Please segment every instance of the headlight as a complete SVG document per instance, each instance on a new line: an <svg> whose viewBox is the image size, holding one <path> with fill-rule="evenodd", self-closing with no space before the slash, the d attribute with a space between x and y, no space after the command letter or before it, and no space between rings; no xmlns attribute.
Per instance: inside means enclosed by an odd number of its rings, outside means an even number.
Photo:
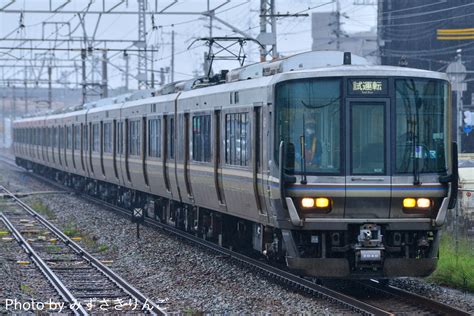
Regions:
<svg viewBox="0 0 474 316"><path fill-rule="evenodd" d="M417 199L417 207L422 208L429 208L431 205L431 200L427 198L421 198Z"/></svg>
<svg viewBox="0 0 474 316"><path fill-rule="evenodd" d="M419 211L425 211L431 208L432 204L432 203L431 199L427 198L404 198L403 201L403 208L408 210L409 209L416 212Z"/></svg>
<svg viewBox="0 0 474 316"><path fill-rule="evenodd" d="M327 208L329 205L329 199L327 198L316 198L316 207L321 208Z"/></svg>
<svg viewBox="0 0 474 316"><path fill-rule="evenodd" d="M317 198L302 198L301 201L301 207L304 209L314 209L311 211L315 211L319 209L325 212L331 209L331 200L328 198L323 197L319 197Z"/></svg>
<svg viewBox="0 0 474 316"><path fill-rule="evenodd" d="M313 198L303 198L301 202L302 207L305 208L310 208L314 207L315 201Z"/></svg>
<svg viewBox="0 0 474 316"><path fill-rule="evenodd" d="M412 198L405 198L403 201L403 207L406 208L414 208L417 204L417 203L416 199Z"/></svg>

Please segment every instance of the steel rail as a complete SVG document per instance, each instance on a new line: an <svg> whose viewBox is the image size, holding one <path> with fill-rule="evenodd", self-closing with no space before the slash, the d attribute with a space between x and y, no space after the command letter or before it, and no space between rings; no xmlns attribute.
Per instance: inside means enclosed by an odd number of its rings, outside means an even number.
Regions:
<svg viewBox="0 0 474 316"><path fill-rule="evenodd" d="M44 261L28 243L17 229L13 225L3 213L0 213L0 218L3 222L7 228L29 256L42 273L66 302L69 304L69 308L73 304L78 308L76 309L70 308L74 313L76 315L89 315L89 314L63 283L59 278L48 266Z"/></svg>
<svg viewBox="0 0 474 316"><path fill-rule="evenodd" d="M471 315L470 313L448 305L441 302L432 300L426 297L401 289L397 287L380 283L374 280L370 280L370 282L364 282L364 285L368 286L395 296L405 299L411 303L416 305L420 305L425 306L431 310L434 310L441 313L446 315L467 316Z"/></svg>
<svg viewBox="0 0 474 316"><path fill-rule="evenodd" d="M61 231L33 209L3 186L0 185L0 190L4 191L19 205L32 216L53 233L69 247L86 260L94 267L127 293L129 295L133 298L138 300L142 304L148 304L151 308L150 313L153 315L166 315L166 312L153 302L144 296L143 294L108 267L103 264Z"/></svg>

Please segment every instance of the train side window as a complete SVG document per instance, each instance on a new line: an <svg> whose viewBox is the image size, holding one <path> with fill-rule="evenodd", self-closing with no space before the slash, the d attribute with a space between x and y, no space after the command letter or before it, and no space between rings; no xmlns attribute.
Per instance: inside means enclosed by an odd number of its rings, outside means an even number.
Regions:
<svg viewBox="0 0 474 316"><path fill-rule="evenodd" d="M80 126L79 125L75 125L74 128L75 137L74 142L74 149L76 150L80 150L81 134Z"/></svg>
<svg viewBox="0 0 474 316"><path fill-rule="evenodd" d="M123 154L123 122L118 122L117 125L117 154Z"/></svg>
<svg viewBox="0 0 474 316"><path fill-rule="evenodd" d="M161 157L161 123L161 119L151 119L149 120L148 131L149 143L148 147L149 153L147 154L151 157Z"/></svg>
<svg viewBox="0 0 474 316"><path fill-rule="evenodd" d="M57 136L56 136L57 134L56 127L53 126L52 128L51 139L51 143L53 148L57 146Z"/></svg>
<svg viewBox="0 0 474 316"><path fill-rule="evenodd" d="M192 124L193 132L192 149L193 157L192 155L194 161L211 162L211 115L201 115L199 116L194 116Z"/></svg>
<svg viewBox="0 0 474 316"><path fill-rule="evenodd" d="M84 151L88 151L89 150L89 146L88 129L88 125L86 124L85 123L84 128L83 143L84 141L83 149Z"/></svg>
<svg viewBox="0 0 474 316"><path fill-rule="evenodd" d="M169 139L168 144L168 155L170 159L174 159L174 118L171 117L169 120L169 130L168 135Z"/></svg>
<svg viewBox="0 0 474 316"><path fill-rule="evenodd" d="M92 152L98 152L100 148L100 140L99 125L98 123L94 123L92 126Z"/></svg>
<svg viewBox="0 0 474 316"><path fill-rule="evenodd" d="M110 122L108 122L103 124L103 149L104 153L112 153L112 123Z"/></svg>
<svg viewBox="0 0 474 316"><path fill-rule="evenodd" d="M67 136L66 140L67 138L66 148L68 149L72 149L72 143L73 145L72 138L72 128L73 127L69 126L67 127L66 128Z"/></svg>
<svg viewBox="0 0 474 316"><path fill-rule="evenodd" d="M129 154L137 156L141 154L140 137L140 121L138 120L133 120L135 121L130 121L129 126L129 133L128 137L129 141Z"/></svg>
<svg viewBox="0 0 474 316"><path fill-rule="evenodd" d="M60 149L63 148L63 142L64 136L63 129L62 127L58 127L58 146Z"/></svg>
<svg viewBox="0 0 474 316"><path fill-rule="evenodd" d="M248 117L248 113L235 113L231 114L226 114L225 143L226 153L225 157L227 165L248 166L249 158L249 154L248 147L250 143L250 123Z"/></svg>
<svg viewBox="0 0 474 316"><path fill-rule="evenodd" d="M239 103L239 93L237 90L234 94L234 103L237 104Z"/></svg>

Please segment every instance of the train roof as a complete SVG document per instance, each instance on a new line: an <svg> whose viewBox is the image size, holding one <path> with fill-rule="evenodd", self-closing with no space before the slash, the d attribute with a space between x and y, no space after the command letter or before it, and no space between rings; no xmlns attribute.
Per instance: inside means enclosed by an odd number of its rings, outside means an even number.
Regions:
<svg viewBox="0 0 474 316"><path fill-rule="evenodd" d="M273 61L257 63L234 69L229 72L223 72L210 79L201 77L183 81L174 82L161 87L156 90L145 90L87 103L81 106L72 107L34 117L28 117L15 121L19 123L31 121L58 119L76 115L136 106L143 103L143 99L147 99L148 103L172 101L178 92L183 92L181 98L199 96L203 91L203 87L207 93L233 91L240 89L253 88L270 84L274 84L280 81L313 77L327 77L356 76L361 77L378 76L382 77L389 76L429 78L449 80L448 76L443 73L419 69L404 67L373 65L362 57L353 54L336 51L310 51Z"/></svg>
<svg viewBox="0 0 474 316"><path fill-rule="evenodd" d="M448 76L444 73L420 69L414 68L377 65L341 65L335 66L323 67L315 69L306 69L281 73L275 76L280 80L284 80L308 77L308 76L315 77L326 77L355 76L362 77L369 76L392 77L409 77L430 78L444 80L449 80Z"/></svg>

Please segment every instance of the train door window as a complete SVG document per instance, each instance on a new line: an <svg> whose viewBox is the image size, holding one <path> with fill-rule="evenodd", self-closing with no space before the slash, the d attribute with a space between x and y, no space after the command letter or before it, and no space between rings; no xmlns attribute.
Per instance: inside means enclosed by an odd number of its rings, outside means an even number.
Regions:
<svg viewBox="0 0 474 316"><path fill-rule="evenodd" d="M366 102L351 103L351 158L352 174L385 174L385 120L384 103Z"/></svg>
<svg viewBox="0 0 474 316"><path fill-rule="evenodd" d="M103 124L103 149L104 153L112 153L112 123L110 122L108 122Z"/></svg>
<svg viewBox="0 0 474 316"><path fill-rule="evenodd" d="M74 149L76 150L80 150L81 136L81 130L79 125L75 125L74 128L75 129L74 132L75 137L74 140Z"/></svg>
<svg viewBox="0 0 474 316"><path fill-rule="evenodd" d="M133 120L135 121L130 121L129 126L129 133L128 137L129 141L129 154L137 156L141 154L141 149L140 144L141 146L140 137L140 121L138 120Z"/></svg>
<svg viewBox="0 0 474 316"><path fill-rule="evenodd" d="M192 147L193 161L211 162L211 115L201 115L193 117L192 126L193 130Z"/></svg>
<svg viewBox="0 0 474 316"><path fill-rule="evenodd" d="M168 142L168 156L170 159L174 159L174 118L172 117L171 116L169 120L169 124L168 137L169 137Z"/></svg>
<svg viewBox="0 0 474 316"><path fill-rule="evenodd" d="M235 113L226 115L226 130L225 128L226 135L225 140L226 156L226 163L231 165L248 166L249 158L249 152L248 148L250 141L250 124L248 116L248 113Z"/></svg>
<svg viewBox="0 0 474 316"><path fill-rule="evenodd" d="M149 144L148 149L149 147L149 156L152 157L161 157L161 119L153 119L149 120L148 130Z"/></svg>
<svg viewBox="0 0 474 316"><path fill-rule="evenodd" d="M99 125L100 124L96 123L92 125L92 152L98 152L100 148L100 136Z"/></svg>
<svg viewBox="0 0 474 316"><path fill-rule="evenodd" d="M239 103L239 92L237 91L235 92L234 93L234 102L235 104Z"/></svg>
<svg viewBox="0 0 474 316"><path fill-rule="evenodd" d="M67 140L66 147L68 149L72 149L73 140L72 139L72 128L73 127L70 126L66 127L67 136L66 139Z"/></svg>
<svg viewBox="0 0 474 316"><path fill-rule="evenodd" d="M123 122L118 122L117 125L117 154L123 155L123 147L124 143L123 136Z"/></svg>

